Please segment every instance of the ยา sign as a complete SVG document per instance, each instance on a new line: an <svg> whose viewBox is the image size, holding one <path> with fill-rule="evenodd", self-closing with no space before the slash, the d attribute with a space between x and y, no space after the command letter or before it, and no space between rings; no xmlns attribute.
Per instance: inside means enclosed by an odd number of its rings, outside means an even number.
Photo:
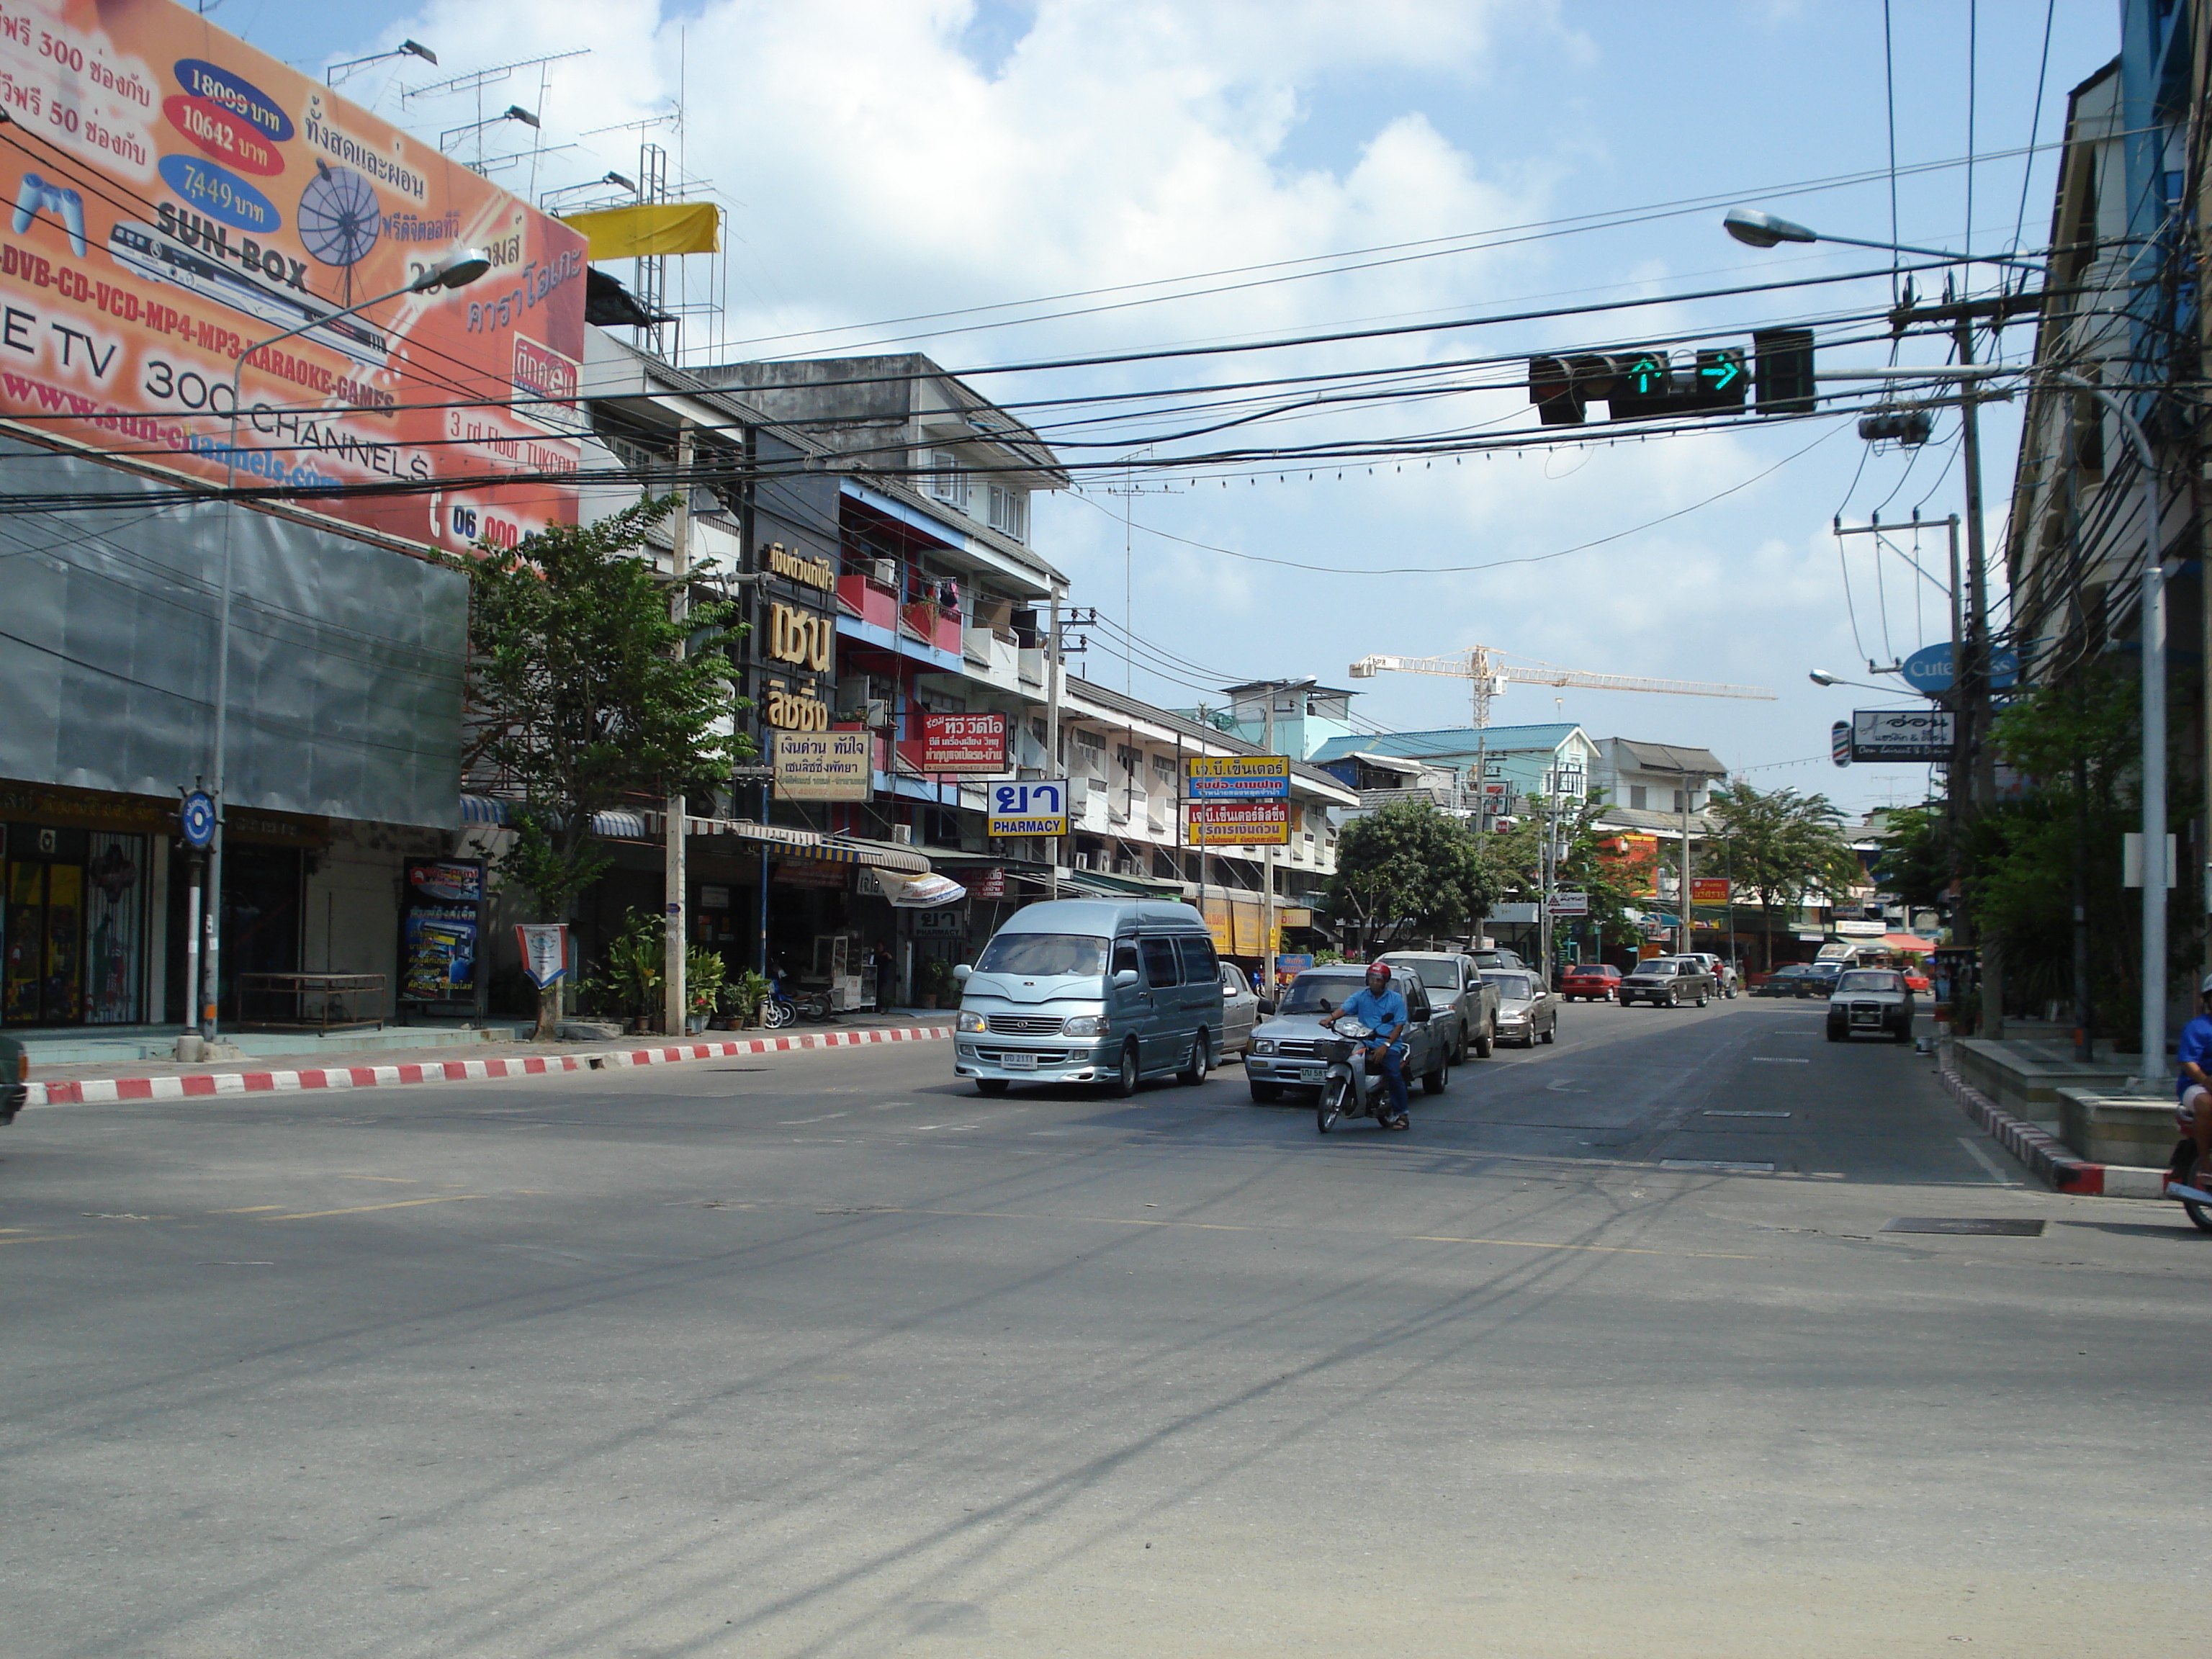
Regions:
<svg viewBox="0 0 2212 1659"><path fill-rule="evenodd" d="M1060 836L1069 833L1066 781L1052 781L995 784L990 788L988 834L993 836Z"/></svg>

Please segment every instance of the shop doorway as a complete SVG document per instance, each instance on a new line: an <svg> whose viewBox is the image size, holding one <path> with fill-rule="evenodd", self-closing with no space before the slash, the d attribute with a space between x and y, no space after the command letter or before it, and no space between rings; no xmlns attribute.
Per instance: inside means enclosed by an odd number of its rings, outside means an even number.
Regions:
<svg viewBox="0 0 2212 1659"><path fill-rule="evenodd" d="M0 1020L11 1026L56 1026L79 1024L83 1017L82 967L84 865L79 862L35 861L10 858L6 866L4 981L0 981Z"/></svg>

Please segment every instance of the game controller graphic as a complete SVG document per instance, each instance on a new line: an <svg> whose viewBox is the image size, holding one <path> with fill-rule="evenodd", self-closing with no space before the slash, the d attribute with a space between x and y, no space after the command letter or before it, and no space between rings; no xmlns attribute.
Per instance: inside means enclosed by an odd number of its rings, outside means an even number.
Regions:
<svg viewBox="0 0 2212 1659"><path fill-rule="evenodd" d="M41 214L54 214L67 231L73 253L81 259L88 254L82 198L76 190L48 184L34 173L25 173L16 198L11 222L14 232L21 235Z"/></svg>

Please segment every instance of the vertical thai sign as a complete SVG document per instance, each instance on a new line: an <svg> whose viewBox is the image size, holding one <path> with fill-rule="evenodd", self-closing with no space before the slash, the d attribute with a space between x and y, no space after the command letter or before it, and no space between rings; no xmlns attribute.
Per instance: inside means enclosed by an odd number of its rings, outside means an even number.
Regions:
<svg viewBox="0 0 2212 1659"><path fill-rule="evenodd" d="M13 210L0 244L0 419L136 457L205 482L267 489L357 524L450 549L507 544L550 523L573 523L586 265L582 235L169 0L0 0L0 195ZM349 307L403 289L450 255L469 246L488 251L493 269L472 286ZM230 454L231 380L244 356L236 455ZM392 492L370 495L317 494L365 486Z"/></svg>

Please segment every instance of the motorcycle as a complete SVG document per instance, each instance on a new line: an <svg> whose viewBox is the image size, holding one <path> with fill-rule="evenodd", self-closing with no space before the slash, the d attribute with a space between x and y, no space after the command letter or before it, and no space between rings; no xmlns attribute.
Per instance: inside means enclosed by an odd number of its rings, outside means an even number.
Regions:
<svg viewBox="0 0 2212 1659"><path fill-rule="evenodd" d="M2189 1176L2197 1160L2197 1147L2192 1137L2184 1137L2176 1147L2163 1182L2164 1195L2179 1201L2194 1225L2203 1231L2212 1232L2212 1192L2190 1183ZM2212 1176L2200 1175L2198 1179L2212 1182Z"/></svg>
<svg viewBox="0 0 2212 1659"><path fill-rule="evenodd" d="M781 1029L795 1024L802 1018L828 1022L832 1017L830 992L826 988L817 991L793 990L786 977L779 975L772 979L770 994L763 1007L763 1023L768 1029Z"/></svg>
<svg viewBox="0 0 2212 1659"><path fill-rule="evenodd" d="M1352 1116L1370 1115L1382 1126L1390 1118L1386 1079L1380 1070L1369 1071L1365 1040L1375 1034L1358 1020L1340 1020L1334 1025L1337 1039L1327 1046L1328 1067L1316 1106L1317 1132L1326 1135L1340 1119Z"/></svg>

